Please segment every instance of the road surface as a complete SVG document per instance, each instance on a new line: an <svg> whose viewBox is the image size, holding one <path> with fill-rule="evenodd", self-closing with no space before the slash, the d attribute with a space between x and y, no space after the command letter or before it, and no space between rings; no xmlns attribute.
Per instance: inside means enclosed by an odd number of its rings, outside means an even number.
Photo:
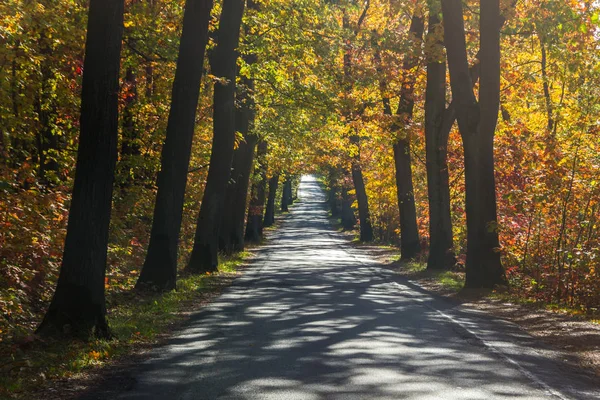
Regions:
<svg viewBox="0 0 600 400"><path fill-rule="evenodd" d="M466 310L435 297L413 284L378 266L358 249L350 247L346 239L330 228L324 203L324 194L313 177L304 177L300 187L300 200L245 273L211 305L193 317L188 326L163 347L156 349L151 359L136 372L132 387L120 394L118 399L307 399L589 399L600 398L597 386L587 378L550 359L551 352L539 348L533 339L511 324L493 319L480 312Z"/></svg>

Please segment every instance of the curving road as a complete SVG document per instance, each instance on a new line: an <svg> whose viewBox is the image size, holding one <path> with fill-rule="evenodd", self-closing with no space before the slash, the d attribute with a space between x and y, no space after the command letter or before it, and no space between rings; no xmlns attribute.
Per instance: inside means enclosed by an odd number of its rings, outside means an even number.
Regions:
<svg viewBox="0 0 600 400"><path fill-rule="evenodd" d="M531 338L510 324L490 318L483 313L462 309L434 297L413 284L379 267L357 249L351 248L345 239L330 228L324 206L324 194L313 177L304 177L300 187L300 199L279 229L259 252L252 266L214 303L193 317L188 327L172 339L168 345L156 350L153 357L138 370L133 387L119 395L118 399L349 399L600 399L598 388L588 379L551 360L551 352L539 348Z"/></svg>

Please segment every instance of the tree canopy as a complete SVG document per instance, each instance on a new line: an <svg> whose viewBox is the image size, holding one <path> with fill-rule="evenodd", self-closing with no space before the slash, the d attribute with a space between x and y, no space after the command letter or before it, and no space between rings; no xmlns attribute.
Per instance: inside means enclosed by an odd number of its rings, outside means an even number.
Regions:
<svg viewBox="0 0 600 400"><path fill-rule="evenodd" d="M241 238L246 215L262 214L282 191L283 183L308 172L319 175L328 191L332 214L350 228L356 219L362 239L398 244L407 259L429 259L429 267L467 271L467 286L480 287L508 284L524 297L595 310L600 302L597 262L600 252L600 155L599 140L600 97L599 4L589 0L291 0L213 1L121 0L123 9L122 39L107 34L120 45L118 80L118 124L114 131L116 165L106 204L113 212L102 216L107 228L106 262L97 252L82 257L99 257L106 291L131 290L145 261L157 208L170 207L182 227L169 226L170 281L162 289L174 288L176 276L187 264L195 241L211 248L202 267L188 269L203 272L217 268L217 235L230 227ZM85 137L86 77L95 71L83 61L92 54L108 68L107 48L89 46L94 8L80 0L6 0L0 4L0 180L0 337L32 329L41 321L54 292L68 248L68 221L74 210ZM164 150L170 133L176 103L196 94L199 102L187 102L188 139L182 141L184 150ZM185 54L184 10L202 6L206 11L206 42L194 35ZM177 162L180 198L172 203L169 194L157 198L168 160ZM196 76L177 89L180 60ZM269 196L268 181L280 188ZM239 243L219 245L224 251ZM220 156L210 157L220 145Z"/></svg>

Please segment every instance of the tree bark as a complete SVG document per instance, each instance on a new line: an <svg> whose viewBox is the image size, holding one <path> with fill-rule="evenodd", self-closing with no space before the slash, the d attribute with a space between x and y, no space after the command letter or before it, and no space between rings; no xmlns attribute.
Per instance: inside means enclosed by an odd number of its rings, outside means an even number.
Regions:
<svg viewBox="0 0 600 400"><path fill-rule="evenodd" d="M465 159L467 238L466 288L490 288L499 284L506 285L506 278L500 259L495 190L493 140L498 116L500 85L500 56L499 37L500 27L502 22L498 0L481 1L480 39L481 43L480 57L481 69L479 103L474 96L467 58L462 5L461 0L442 0L442 8L444 17L445 37L451 86L459 128L463 140Z"/></svg>
<svg viewBox="0 0 600 400"><path fill-rule="evenodd" d="M279 174L274 174L269 180L269 187L267 203L263 223L263 227L268 227L273 225L275 221L275 201L277 190L279 178Z"/></svg>
<svg viewBox="0 0 600 400"><path fill-rule="evenodd" d="M393 146L395 165L395 173L400 221L400 237L401 257L404 261L412 259L419 253L421 248L418 230L416 209L414 197L414 191L412 179L412 166L410 150L410 134L407 129L412 120L414 105L414 92L415 78L412 71L418 66L419 58L418 54L413 48L413 52L409 51L404 58L403 67L405 78L402 84L400 101L396 112L398 121L392 126L392 130L396 136L396 142ZM409 30L409 40L414 48L420 50L424 27L423 15L419 15L417 9L412 18ZM399 135L402 130L405 131Z"/></svg>
<svg viewBox="0 0 600 400"><path fill-rule="evenodd" d="M426 48L431 49L427 56L427 76L425 109L426 171L427 169L429 213L429 224L430 242L427 269L450 269L455 263L455 257L453 249L453 239L450 204L449 176L447 160L448 137L454 120L454 112L446 110L446 65L443 53L443 44L441 40L441 28L437 10L430 9L428 38L431 42ZM445 120L452 113L452 117L448 124Z"/></svg>
<svg viewBox="0 0 600 400"><path fill-rule="evenodd" d="M41 78L40 87L36 101L35 108L38 116L39 128L37 135L38 171L38 176L41 182L46 184L53 183L56 179L59 166L56 158L60 150L58 136L54 131L53 126L55 123L57 111L56 101L52 95L52 81L56 78L51 66L51 61L52 49L50 44L50 40L45 32L41 32L38 42L40 53L43 57L40 66L40 76ZM47 172L55 173L53 176Z"/></svg>
<svg viewBox="0 0 600 400"><path fill-rule="evenodd" d="M373 240L373 231L370 216L368 200L361 167L359 160L354 160L352 164L352 178L355 188L358 206L360 227L360 240L363 242L369 242Z"/></svg>
<svg viewBox="0 0 600 400"><path fill-rule="evenodd" d="M287 212L289 211L289 207L292 203L292 184L291 177L287 176L283 186L282 192L281 203L281 211L283 212Z"/></svg>
<svg viewBox="0 0 600 400"><path fill-rule="evenodd" d="M162 290L170 290L176 287L178 252L178 244L193 135L206 47L208 40L208 27L213 0L187 0L184 14L183 27L176 70L166 136L161 155L161 170L158 176L158 190L155 203L153 220L148 250L142 270L136 286L154 286Z"/></svg>
<svg viewBox="0 0 600 400"><path fill-rule="evenodd" d="M252 243L258 243L262 240L263 234L263 215L266 196L266 187L267 183L266 172L266 156L268 148L267 142L263 140L259 142L257 149L257 157L258 165L253 174L259 179L256 183L256 178L252 181L255 182L252 186L250 203L248 209L248 214L245 235L245 240Z"/></svg>
<svg viewBox="0 0 600 400"><path fill-rule="evenodd" d="M91 0L89 9L84 70L81 99L80 134L75 177L64 251L57 287L48 310L37 332L41 334L61 336L66 335L89 337L92 332L98 337L111 337L107 321L104 289L108 239L115 165L117 157L118 125L118 102L120 57L123 28L124 0Z"/></svg>
<svg viewBox="0 0 600 400"><path fill-rule="evenodd" d="M350 137L350 143L357 148L351 160L351 171L358 204L360 228L360 240L366 242L373 240L373 231L370 218L369 204L363 177L360 156L360 139L358 135L353 132ZM353 65L353 51L351 42L347 39L344 49L343 63L344 79L344 87L347 94L351 93L355 80L352 69ZM365 18L370 5L370 1L367 1L355 28L353 30L354 37L356 37ZM350 22L345 8L342 21L343 28L350 29ZM351 119L353 112L351 109L345 111L347 121ZM351 220L347 218L346 222L349 226Z"/></svg>
<svg viewBox="0 0 600 400"><path fill-rule="evenodd" d="M235 112L236 131L242 133L244 139L234 152L230 179L226 189L225 206L230 212L223 213L221 221L221 228L219 234L219 248L227 254L244 250L244 228L249 184L254 158L255 149L258 139L254 131L255 108L254 97L254 80L247 76L241 76L241 84L237 89L237 100L238 106ZM242 56L247 66L251 66L257 62L257 56L253 53ZM256 11L258 7L256 2L252 0L247 0L247 11ZM245 24L244 29L246 40L250 34L249 26Z"/></svg>
<svg viewBox="0 0 600 400"><path fill-rule="evenodd" d="M189 271L199 273L216 271L218 266L218 243L219 231L226 189L229 178L234 148L235 130L235 91L237 48L239 42L241 22L245 4L245 0L224 0L217 35L217 45L210 57L212 74L218 78L214 85L213 122L213 140L207 181L198 218L193 249L187 267Z"/></svg>
<svg viewBox="0 0 600 400"><path fill-rule="evenodd" d="M140 145L137 143L138 133L135 122L133 109L137 101L137 78L132 67L128 67L126 71L124 79L125 103L123 109L121 144L121 153L117 168L121 183L124 188L133 184L137 176L135 169L135 158L140 155Z"/></svg>
<svg viewBox="0 0 600 400"><path fill-rule="evenodd" d="M244 141L240 143L238 147L234 152L232 167L231 178L227 186L225 201L225 208L230 212L223 213L219 237L219 248L227 254L231 254L237 251L243 251L244 247L244 226L249 180L254 158L254 151L258 138L253 134L248 134L248 122L249 118L248 114L254 112L249 110L239 110L236 114L236 124L238 124L238 131L244 133Z"/></svg>

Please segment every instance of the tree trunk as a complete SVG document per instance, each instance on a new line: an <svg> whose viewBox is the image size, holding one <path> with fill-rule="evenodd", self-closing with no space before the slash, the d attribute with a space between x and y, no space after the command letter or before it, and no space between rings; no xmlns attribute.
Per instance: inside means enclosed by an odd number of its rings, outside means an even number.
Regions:
<svg viewBox="0 0 600 400"><path fill-rule="evenodd" d="M244 139L234 152L230 179L226 189L225 208L231 211L223 213L219 235L219 248L227 254L244 250L244 226L250 176L252 171L252 166L254 162L254 153L258 138L254 132L255 107L254 100L254 80L247 76L241 76L241 84L237 89L237 106L235 114L236 131L242 133ZM257 55L250 53L243 56L246 65L250 66L256 63ZM257 4L252 0L247 0L247 12L257 11ZM246 24L244 28L246 40L251 33L249 28Z"/></svg>
<svg viewBox="0 0 600 400"><path fill-rule="evenodd" d="M269 180L269 187L267 203L263 223L263 227L268 227L273 225L275 221L275 201L278 184L279 178L279 174L274 174Z"/></svg>
<svg viewBox="0 0 600 400"><path fill-rule="evenodd" d="M453 248L453 240L450 203L449 176L447 161L448 138L454 119L453 111L451 121L445 123L445 118L449 117L446 107L446 66L443 54L443 43L438 41L441 28L437 10L430 10L428 40L435 41L425 48L431 49L431 53L427 54L427 80L425 104L425 123L426 163L428 186L430 243L427 264L427 269L448 269L454 265L455 259Z"/></svg>
<svg viewBox="0 0 600 400"><path fill-rule="evenodd" d="M52 94L52 82L55 78L55 74L52 70L50 58L52 54L52 49L50 45L50 41L45 32L41 32L38 42L40 49L40 53L43 57L40 66L40 75L41 79L39 92L37 97L35 106L39 124L39 130L37 134L38 170L38 176L41 181L46 184L50 183L56 179L59 166L56 158L59 151L59 144L58 137L54 131L53 126L55 122L57 112L56 110L57 106ZM46 173L53 172L54 176Z"/></svg>
<svg viewBox="0 0 600 400"><path fill-rule="evenodd" d="M123 27L124 0L90 0L81 102L80 135L74 184L64 251L57 287L48 310L37 332L41 334L61 336L65 334L87 337L92 333L99 337L109 337L110 333L106 318L106 310L104 289L109 225L110 219L114 173L117 156L118 126L118 103L120 56Z"/></svg>
<svg viewBox="0 0 600 400"><path fill-rule="evenodd" d="M463 140L465 161L467 236L466 288L490 288L500 284L506 284L506 279L500 258L495 191L493 140L498 116L500 85L500 58L499 33L502 20L500 14L498 0L481 1L481 40L480 61L481 65L480 102L477 101L473 92L466 51L462 4L461 0L441 0L444 18L445 38L453 99L455 100L458 125Z"/></svg>
<svg viewBox="0 0 600 400"><path fill-rule="evenodd" d="M369 242L373 240L373 231L370 218L369 206L361 167L359 161L354 161L352 165L352 178L356 193L358 205L360 228L360 240L363 242Z"/></svg>
<svg viewBox="0 0 600 400"><path fill-rule="evenodd" d="M140 151L139 146L136 142L137 136L133 108L137 100L137 79L133 68L129 67L126 72L124 82L126 91L125 104L123 110L122 136L121 149L121 156L127 158L134 156L139 155Z"/></svg>
<svg viewBox="0 0 600 400"><path fill-rule="evenodd" d="M263 214L266 197L266 186L267 182L266 175L266 167L267 141L260 141L257 148L257 157L258 165L253 174L258 177L258 182L252 185L251 198L248 210L248 215L245 236L245 240L252 243L258 243L262 240L263 234Z"/></svg>
<svg viewBox="0 0 600 400"><path fill-rule="evenodd" d="M174 289L176 284L179 237L192 141L206 46L208 41L208 28L211 10L213 4L212 0L187 0L184 14L183 27L175 76L172 91L172 96L166 136L161 155L161 170L158 176L158 190L156 198L149 246L145 261L136 286L154 286L162 290Z"/></svg>
<svg viewBox="0 0 600 400"><path fill-rule="evenodd" d="M117 169L120 176L121 183L124 188L134 183L138 172L134 170L135 162L135 157L140 156L140 147L137 142L138 132L136 128L133 108L137 101L137 79L133 68L128 67L124 79L124 87L125 103L123 109L121 144L121 155Z"/></svg>
<svg viewBox="0 0 600 400"><path fill-rule="evenodd" d="M414 105L414 92L415 78L412 71L418 66L421 44L424 28L423 16L414 13L409 30L409 39L412 43L413 51L409 51L406 55L403 62L403 70L406 75L402 85L400 99L396 113L399 121L391 127L396 136L396 142L393 146L395 165L395 172L400 222L400 238L401 256L403 260L413 259L420 251L420 243L412 178L412 166L410 150L410 134L408 128L412 120Z"/></svg>
<svg viewBox="0 0 600 400"><path fill-rule="evenodd" d="M213 124L213 141L207 181L198 218L193 249L187 267L189 271L202 273L216 271L218 266L218 242L221 219L227 184L229 178L234 148L235 130L235 92L237 49L239 41L241 23L245 4L245 0L224 0L217 35L217 45L210 57L212 74L219 78L214 85Z"/></svg>
<svg viewBox="0 0 600 400"><path fill-rule="evenodd" d="M282 192L281 203L281 210L282 212L286 212L290 211L288 206L292 204L292 184L291 177L287 176L283 186Z"/></svg>
<svg viewBox="0 0 600 400"><path fill-rule="evenodd" d="M230 210L229 212L223 213L219 235L219 248L227 254L231 254L237 251L243 251L244 247L244 222L245 218L247 196L250 174L254 158L254 149L258 138L254 135L245 133L245 142L240 143L234 154L232 166L232 176L227 187L225 209ZM247 120L247 116L243 117L240 116L242 120ZM246 111L239 111L237 115L242 114ZM240 129L248 130L247 126Z"/></svg>

